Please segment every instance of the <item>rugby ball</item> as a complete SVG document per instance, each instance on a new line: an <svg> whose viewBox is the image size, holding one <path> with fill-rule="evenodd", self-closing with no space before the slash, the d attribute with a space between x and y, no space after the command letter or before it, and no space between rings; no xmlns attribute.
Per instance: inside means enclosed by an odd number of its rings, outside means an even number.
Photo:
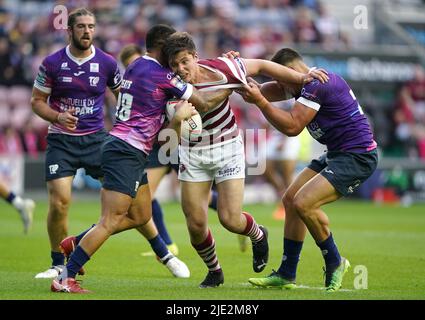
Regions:
<svg viewBox="0 0 425 320"><path fill-rule="evenodd" d="M188 140L192 139L197 138L201 135L202 131L202 119L198 112L189 119L183 121L181 127L181 137L182 137ZM172 99L167 102L166 107L166 115L169 122L174 117L175 111L175 107L181 100L176 99Z"/></svg>

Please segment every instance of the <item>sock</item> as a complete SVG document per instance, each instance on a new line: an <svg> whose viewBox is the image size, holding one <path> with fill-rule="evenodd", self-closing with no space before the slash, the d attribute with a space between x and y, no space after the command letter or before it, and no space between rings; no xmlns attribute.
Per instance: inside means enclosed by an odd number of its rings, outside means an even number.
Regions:
<svg viewBox="0 0 425 320"><path fill-rule="evenodd" d="M212 236L210 230L208 230L208 234L206 239L200 244L196 245L192 243L192 245L195 249L208 268L209 271L216 271L221 270L221 267L218 261L218 260L215 249L215 241Z"/></svg>
<svg viewBox="0 0 425 320"><path fill-rule="evenodd" d="M81 268L90 258L87 253L83 250L81 246L78 245L74 251L71 255L67 264L66 265L67 275L65 271L64 273L65 273L64 277L73 278L75 278L77 273Z"/></svg>
<svg viewBox="0 0 425 320"><path fill-rule="evenodd" d="M158 235L152 239L148 240L152 248L152 249L155 253L161 260L166 256L169 254L169 250L167 248L165 243L161 237L162 236Z"/></svg>
<svg viewBox="0 0 425 320"><path fill-rule="evenodd" d="M167 246L173 243L165 225L163 217L163 213L162 209L160 205L156 199L152 200L152 214L153 220L158 230L159 234Z"/></svg>
<svg viewBox="0 0 425 320"><path fill-rule="evenodd" d="M13 204L13 200L17 197L16 196L13 192L10 192L8 196L7 196L5 200L11 204Z"/></svg>
<svg viewBox="0 0 425 320"><path fill-rule="evenodd" d="M245 230L240 234L248 236L251 240L253 244L263 239L264 235L262 231L257 224L254 219L249 213L245 212L241 213L246 217L247 222Z"/></svg>
<svg viewBox="0 0 425 320"><path fill-rule="evenodd" d="M93 224L90 228L84 231L80 234L76 236L76 244L78 245L79 243L82 239L96 224Z"/></svg>
<svg viewBox="0 0 425 320"><path fill-rule="evenodd" d="M19 210L23 208L24 204L24 203L23 199L19 196L18 196L12 192L11 192L7 198L6 201L7 201L12 204L15 208Z"/></svg>
<svg viewBox="0 0 425 320"><path fill-rule="evenodd" d="M65 257L63 253L59 252L57 252L51 251L52 265L53 266L55 266L64 265Z"/></svg>
<svg viewBox="0 0 425 320"><path fill-rule="evenodd" d="M340 265L341 261L341 257L339 253L336 245L333 239L332 232L329 237L324 241L320 243L316 243L321 250L324 258L326 267L326 271L332 272L334 270Z"/></svg>
<svg viewBox="0 0 425 320"><path fill-rule="evenodd" d="M282 275L285 279L290 280L295 280L296 278L297 265L299 261L300 254L302 249L303 243L302 241L296 241L284 238L284 251L281 264L277 272Z"/></svg>
<svg viewBox="0 0 425 320"><path fill-rule="evenodd" d="M213 209L213 210L217 211L217 205L218 193L216 191L212 190L211 199L211 203L209 204L209 208Z"/></svg>

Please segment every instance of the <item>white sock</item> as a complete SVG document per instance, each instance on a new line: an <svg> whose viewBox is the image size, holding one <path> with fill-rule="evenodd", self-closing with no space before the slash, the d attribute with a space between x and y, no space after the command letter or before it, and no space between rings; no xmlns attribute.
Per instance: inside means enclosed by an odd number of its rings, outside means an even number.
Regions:
<svg viewBox="0 0 425 320"><path fill-rule="evenodd" d="M24 205L24 200L19 196L17 196L13 199L12 204L16 209L20 210L22 209Z"/></svg>
<svg viewBox="0 0 425 320"><path fill-rule="evenodd" d="M168 252L168 254L162 258L160 258L161 262L164 264L166 264L170 259L174 257L172 253L171 255L171 252Z"/></svg>

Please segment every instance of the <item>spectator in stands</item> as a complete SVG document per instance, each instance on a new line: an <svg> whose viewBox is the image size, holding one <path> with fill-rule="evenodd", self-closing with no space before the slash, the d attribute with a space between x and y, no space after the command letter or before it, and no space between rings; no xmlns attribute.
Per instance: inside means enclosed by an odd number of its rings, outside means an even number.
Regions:
<svg viewBox="0 0 425 320"><path fill-rule="evenodd" d="M178 29L185 30L193 35L201 56L217 56L231 48L242 52L244 56L263 58L269 57L282 43L321 43L322 39L327 43L326 32L335 30L330 24L316 19L312 14L318 10L317 0L254 0L246 1L228 0L224 1L216 0L146 0L141 2L134 0L122 0L105 3L100 1L90 1L90 5L94 12L99 13L98 22L98 33L95 39L95 45L110 54L116 55L121 48L130 43L135 43L143 47L146 33L152 23L167 20ZM64 47L63 30L54 26L58 16L51 8L64 3L57 0L44 1L42 6L35 1L21 1L22 6L12 5L13 1L0 1L0 86L7 89L16 84L30 86L44 57ZM9 118L1 118L1 114L7 114L7 109L15 107L7 100L0 96L0 127L9 124ZM68 1L65 5L70 12L81 1ZM115 113L115 105L107 101L106 105ZM40 127L34 123L37 134L41 135ZM335 47L341 47L341 33ZM294 24L294 13L300 11ZM44 151L42 145L38 151ZM42 132L48 127L46 123Z"/></svg>
<svg viewBox="0 0 425 320"><path fill-rule="evenodd" d="M313 19L311 10L305 7L300 7L296 13L296 17L293 28L294 40L297 43L303 44L314 43L321 43L322 37L319 31L315 25Z"/></svg>
<svg viewBox="0 0 425 320"><path fill-rule="evenodd" d="M421 65L417 65L415 72L415 77L401 88L399 95L399 101L398 106L395 112L396 136L402 141L407 142L408 151L408 155L414 157L418 156L423 159L425 159L425 70Z"/></svg>
<svg viewBox="0 0 425 320"><path fill-rule="evenodd" d="M0 135L0 154L2 153L6 154L15 155L22 155L23 153L23 147L19 134L13 127L9 126L5 128L4 133Z"/></svg>

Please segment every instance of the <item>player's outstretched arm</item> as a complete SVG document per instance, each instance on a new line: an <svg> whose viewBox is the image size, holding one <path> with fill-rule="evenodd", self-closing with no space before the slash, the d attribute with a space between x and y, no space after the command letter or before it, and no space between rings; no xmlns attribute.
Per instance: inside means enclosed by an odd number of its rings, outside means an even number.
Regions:
<svg viewBox="0 0 425 320"><path fill-rule="evenodd" d="M199 91L194 88L191 96L188 101L193 104L200 113L204 113L217 106L221 102L225 100L233 91L229 89L222 89L214 91L202 91L204 92Z"/></svg>
<svg viewBox="0 0 425 320"><path fill-rule="evenodd" d="M294 104L290 111L286 111L275 107L263 96L257 85L249 81L247 86L245 84L243 91L239 92L246 102L256 104L265 117L276 129L289 136L295 136L299 134L316 115L317 111L298 102Z"/></svg>
<svg viewBox="0 0 425 320"><path fill-rule="evenodd" d="M313 78L308 74L304 74L291 69L271 61L259 59L244 59L247 71L247 76L255 76L260 74L269 76L278 81L287 83L300 84L304 84L310 82Z"/></svg>
<svg viewBox="0 0 425 320"><path fill-rule="evenodd" d="M54 110L48 105L47 100L49 95L36 88L33 88L32 96L31 101L32 110L39 116L43 119L49 122L54 123L59 123L63 126L70 130L75 130L78 122L78 118L74 116L75 109L70 109L64 112L58 112Z"/></svg>
<svg viewBox="0 0 425 320"><path fill-rule="evenodd" d="M323 83L327 82L329 79L328 73L325 69L313 67L308 72L304 78L304 83L308 83L314 79L316 79ZM244 61L247 66L247 76L253 76L258 74L259 70L261 61L265 61L275 63L267 60L253 59L244 59ZM230 59L240 58L240 53L233 50L223 54L223 57ZM300 82L292 82L298 84ZM285 67L286 68L292 70L292 69ZM263 73L268 75L268 73ZM275 79L279 80L278 78Z"/></svg>
<svg viewBox="0 0 425 320"><path fill-rule="evenodd" d="M269 81L271 82L266 82L262 84L259 84L259 86L261 93L268 101L272 102L286 100L293 98L293 95L292 95L280 84L276 81Z"/></svg>

